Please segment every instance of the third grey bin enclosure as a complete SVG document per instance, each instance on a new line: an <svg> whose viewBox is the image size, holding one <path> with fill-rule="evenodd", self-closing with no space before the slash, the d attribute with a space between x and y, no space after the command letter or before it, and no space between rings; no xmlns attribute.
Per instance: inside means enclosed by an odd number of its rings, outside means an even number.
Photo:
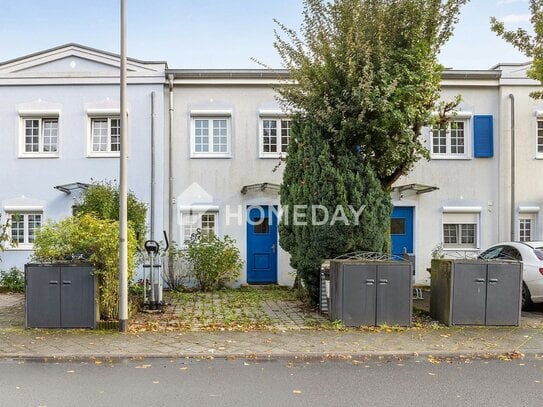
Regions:
<svg viewBox="0 0 543 407"><path fill-rule="evenodd" d="M522 268L522 263L510 261L458 260L445 259L432 259L430 311L432 317L448 325L519 325L521 312Z"/></svg>
<svg viewBox="0 0 543 407"><path fill-rule="evenodd" d="M85 264L26 264L25 269L25 279L26 285L25 302L26 306L25 321L25 327L54 328L95 328L96 320L95 303L96 291L96 280L93 274L93 266Z"/></svg>
<svg viewBox="0 0 543 407"><path fill-rule="evenodd" d="M412 271L411 264L407 262L383 261L333 260L330 264L330 303L329 316L331 320L340 320L347 326L370 325L374 326L383 324L407 326L411 325L412 301Z"/></svg>

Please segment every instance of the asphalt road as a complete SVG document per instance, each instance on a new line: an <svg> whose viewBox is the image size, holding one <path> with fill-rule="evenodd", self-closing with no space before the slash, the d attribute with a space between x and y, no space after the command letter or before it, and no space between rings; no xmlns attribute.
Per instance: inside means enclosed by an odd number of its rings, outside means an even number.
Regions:
<svg viewBox="0 0 543 407"><path fill-rule="evenodd" d="M543 402L543 359L533 357L522 360L477 360L437 361L422 358L403 360L289 362L285 360L259 362L247 360L174 360L156 359L121 361L54 362L5 360L0 361L0 403L1 407L48 406L240 406L394 406L541 406Z"/></svg>

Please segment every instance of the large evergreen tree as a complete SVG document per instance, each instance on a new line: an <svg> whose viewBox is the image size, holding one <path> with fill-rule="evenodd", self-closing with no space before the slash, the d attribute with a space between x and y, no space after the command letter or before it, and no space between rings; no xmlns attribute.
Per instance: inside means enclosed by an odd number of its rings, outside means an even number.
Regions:
<svg viewBox="0 0 543 407"><path fill-rule="evenodd" d="M387 250L388 240L389 219L391 207L389 195L381 187L371 166L361 160L361 156L349 149L339 149L330 145L330 140L323 136L323 130L313 123L298 117L293 120L292 133L293 137L288 150L289 154L281 189L281 203L285 211L280 226L280 245L291 254L291 263L308 288L311 298L315 304L318 299L320 265L323 258L332 258L347 252L364 250L383 252Z"/></svg>
<svg viewBox="0 0 543 407"><path fill-rule="evenodd" d="M360 225L286 225L292 213L283 217L280 229L281 244L292 256L292 264L309 287L314 301L316 297L319 266L322 259L355 250L386 251L389 232L390 188L399 177L408 173L414 164L428 153L419 135L422 127L431 123L436 111L443 113L454 108L455 103L440 103L440 85L442 68L437 59L440 48L450 37L461 6L468 0L337 0L330 2L323 0L304 0L304 15L300 34L279 23L275 46L290 74L290 83L278 89L281 101L286 109L296 113L281 192L281 204L285 206L317 204L332 208L338 205L366 205Z"/></svg>

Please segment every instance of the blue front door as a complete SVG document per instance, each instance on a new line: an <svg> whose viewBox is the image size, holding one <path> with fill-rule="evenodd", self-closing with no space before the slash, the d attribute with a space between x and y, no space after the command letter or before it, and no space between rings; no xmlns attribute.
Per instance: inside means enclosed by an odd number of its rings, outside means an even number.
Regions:
<svg viewBox="0 0 543 407"><path fill-rule="evenodd" d="M274 207L266 206L256 206L254 207L248 207L247 226L247 283L256 284L277 283L277 238L278 226L277 216Z"/></svg>
<svg viewBox="0 0 543 407"><path fill-rule="evenodd" d="M413 243L414 239L413 232L413 207L394 207L391 217L391 233L392 255L400 256L405 252L409 254L413 254Z"/></svg>

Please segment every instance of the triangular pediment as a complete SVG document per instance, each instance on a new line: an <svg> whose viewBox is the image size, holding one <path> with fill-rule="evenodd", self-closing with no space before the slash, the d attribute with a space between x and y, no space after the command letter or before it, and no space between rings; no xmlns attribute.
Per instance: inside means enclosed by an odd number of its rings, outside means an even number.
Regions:
<svg viewBox="0 0 543 407"><path fill-rule="evenodd" d="M118 55L75 44L70 44L47 50L5 62L0 64L0 75L15 77L62 77L95 76L107 76L118 75L120 66L120 59ZM163 75L166 64L162 62L151 62L127 59L127 70L129 75Z"/></svg>

